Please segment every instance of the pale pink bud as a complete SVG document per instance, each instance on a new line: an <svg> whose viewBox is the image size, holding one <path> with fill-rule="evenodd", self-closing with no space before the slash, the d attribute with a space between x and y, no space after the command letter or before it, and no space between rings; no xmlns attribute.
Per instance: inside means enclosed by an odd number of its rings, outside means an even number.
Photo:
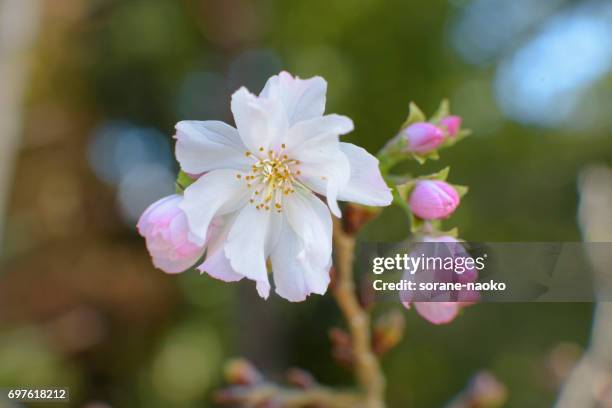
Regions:
<svg viewBox="0 0 612 408"><path fill-rule="evenodd" d="M203 255L204 246L197 245L190 241L190 233L186 216L178 206L184 197L176 194L161 199L150 205L140 217L137 226L139 233L145 238L147 248L156 267L168 273L179 273L189 268Z"/></svg>
<svg viewBox="0 0 612 408"><path fill-rule="evenodd" d="M225 377L228 382L232 384L247 385L253 385L261 383L264 379L263 376L251 362L243 358L239 358L228 361L225 366Z"/></svg>
<svg viewBox="0 0 612 408"><path fill-rule="evenodd" d="M400 298L404 306L408 309L414 304L417 313L430 322L437 325L449 323L457 317L461 308L478 301L480 297L478 292L466 289L462 289L458 291L449 291L437 290L427 291L421 290L417 292L411 291L400 291ZM406 270L402 279L418 283L429 282L452 283L460 283L464 284L476 282L478 278L478 271L474 268L466 268L461 272L456 268L450 270L440 266L432 269L421 267L416 271ZM419 256L436 257L442 259L471 257L463 246L456 238L449 236L441 236L439 237L424 237L412 252L411 256Z"/></svg>
<svg viewBox="0 0 612 408"><path fill-rule="evenodd" d="M462 306L458 303L452 302L415 302L415 309L419 315L431 323L438 325L449 323L457 317Z"/></svg>
<svg viewBox="0 0 612 408"><path fill-rule="evenodd" d="M407 127L404 131L404 137L406 138L408 145L408 150L416 153L423 154L430 152L438 147L444 140L444 132L439 128L429 123L423 122L418 122Z"/></svg>
<svg viewBox="0 0 612 408"><path fill-rule="evenodd" d="M462 120L461 116L452 115L444 118L440 120L440 126L445 128L449 137L452 138L456 136L461 126Z"/></svg>
<svg viewBox="0 0 612 408"><path fill-rule="evenodd" d="M446 218L454 212L460 202L460 198L456 190L449 184L445 182L437 180L419 180L416 184L409 198L409 205L413 214L423 219L429 220Z"/></svg>

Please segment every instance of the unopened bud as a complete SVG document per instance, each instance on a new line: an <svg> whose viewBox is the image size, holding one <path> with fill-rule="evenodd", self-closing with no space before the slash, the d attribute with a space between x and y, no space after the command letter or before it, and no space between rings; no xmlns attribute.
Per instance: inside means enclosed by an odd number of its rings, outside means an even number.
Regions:
<svg viewBox="0 0 612 408"><path fill-rule="evenodd" d="M444 132L436 126L426 122L419 122L411 125L402 131L406 139L409 151L421 154L429 153L437 148L444 140Z"/></svg>
<svg viewBox="0 0 612 408"><path fill-rule="evenodd" d="M287 379L288 383L302 389L307 389L312 388L317 385L317 383L312 374L303 369L297 368L291 368L287 373Z"/></svg>
<svg viewBox="0 0 612 408"><path fill-rule="evenodd" d="M260 383L263 381L263 376L247 359L233 359L228 362L225 367L225 378L228 383L240 385L252 385Z"/></svg>
<svg viewBox="0 0 612 408"><path fill-rule="evenodd" d="M441 127L445 128L449 137L452 138L456 136L460 129L462 120L461 116L451 115L441 119L439 123Z"/></svg>
<svg viewBox="0 0 612 408"><path fill-rule="evenodd" d="M380 356L387 352L397 345L402 340L405 325L404 316L399 310L392 310L392 311L380 317L375 325L373 336L373 349L376 354Z"/></svg>
<svg viewBox="0 0 612 408"><path fill-rule="evenodd" d="M488 408L501 407L505 402L507 398L507 391L505 386L501 383L489 372L484 371L476 374L472 380L471 387L471 391L473 406Z"/></svg>
<svg viewBox="0 0 612 408"><path fill-rule="evenodd" d="M445 182L437 180L419 180L416 184L409 198L409 205L412 212L417 216L426 220L441 219L446 218L452 214L460 203L460 198L455 188Z"/></svg>
<svg viewBox="0 0 612 408"><path fill-rule="evenodd" d="M341 365L345 367L351 367L353 363L353 358L352 343L350 335L345 331L339 328L334 327L330 329L329 334L330 339L332 343L332 355L335 360Z"/></svg>

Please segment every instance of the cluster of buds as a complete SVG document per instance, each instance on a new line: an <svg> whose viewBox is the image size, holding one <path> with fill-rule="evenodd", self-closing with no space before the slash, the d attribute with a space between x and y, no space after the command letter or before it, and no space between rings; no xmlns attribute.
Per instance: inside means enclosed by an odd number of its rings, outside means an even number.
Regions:
<svg viewBox="0 0 612 408"><path fill-rule="evenodd" d="M444 100L436 112L431 118L427 119L423 113L414 103L410 103L410 112L408 118L402 126L397 136L390 141L381 152L379 156L384 170L390 180L395 181L396 188L399 194L399 204L407 210L412 220L412 232L421 236L432 232L436 235L432 228L432 223L448 218L459 206L461 198L467 191L467 187L454 185L447 182L449 167L433 174L416 177L404 175L394 176L392 172L393 167L400 162L412 158L422 164L428 159L436 161L439 157L438 151L443 148L450 147L468 135L471 131L461 128L462 118L456 115L451 115L448 101ZM424 224L427 228L423 229Z"/></svg>
<svg viewBox="0 0 612 408"><path fill-rule="evenodd" d="M450 114L449 102L445 100L441 104L436 113L428 119L413 102L410 106L409 116L396 136L384 147L379 156L383 173L388 181L396 186L395 204L404 209L411 222L411 231L415 242L439 243L440 248L446 243L456 246L462 246L455 229L448 231L441 230L441 221L451 216L459 206L463 195L467 193L467 187L452 184L447 181L449 173L448 167L434 174L415 176L396 171L400 166L395 165L412 158L421 164L428 160L438 160L439 150L453 145L471 132L461 128L462 120L460 116ZM420 315L434 324L448 323L456 317L460 308L473 302L475 297L470 295L465 299L460 295L461 299L423 302L413 299L402 298L402 302L407 309L413 304ZM477 279L477 273L465 275L471 280Z"/></svg>
<svg viewBox="0 0 612 408"><path fill-rule="evenodd" d="M228 386L215 394L215 404L222 406L268 408L299 407L353 407L359 405L363 397L357 393L349 390L336 390L320 385L309 372L298 368L291 368L286 374L286 385L280 385L269 381L248 361L244 359L237 359L229 362L226 367L225 375Z"/></svg>
<svg viewBox="0 0 612 408"><path fill-rule="evenodd" d="M461 123L461 118L455 115L451 115L441 119L437 125L426 122L416 122L401 130L401 134L407 143L407 150L414 153L423 155L431 152L438 148L447 140L453 140L457 135L460 129Z"/></svg>
<svg viewBox="0 0 612 408"><path fill-rule="evenodd" d="M397 135L389 141L381 153L386 158L390 158L393 162L408 157L414 158L421 163L428 159L439 159L438 150L451 146L468 135L469 131L461 128L462 120L460 116L450 114L448 101L444 100L437 111L431 118L427 119L421 110L414 103L410 103L410 113Z"/></svg>
<svg viewBox="0 0 612 408"><path fill-rule="evenodd" d="M415 234L430 233L432 221L437 221L448 218L457 208L463 195L468 191L466 187L453 185L446 181L449 171L448 167L434 174L417 177L401 174L395 175L392 170L398 163L411 158L422 164L428 159L436 161L439 157L438 151L443 148L450 147L469 134L469 130L461 128L462 120L460 116L450 114L449 101L444 100L434 115L429 120L415 104L411 102L409 115L398 133L382 150L379 155L383 172L396 187L398 194L396 202L406 210L412 218L412 229ZM425 223L429 228L425 231L421 228Z"/></svg>

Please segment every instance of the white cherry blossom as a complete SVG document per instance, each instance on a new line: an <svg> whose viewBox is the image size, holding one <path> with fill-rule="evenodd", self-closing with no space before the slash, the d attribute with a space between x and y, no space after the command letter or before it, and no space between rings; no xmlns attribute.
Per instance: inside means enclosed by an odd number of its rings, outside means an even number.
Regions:
<svg viewBox="0 0 612 408"><path fill-rule="evenodd" d="M392 196L379 171L377 159L362 148L340 141L339 136L353 131L353 122L348 117L332 114L324 115L327 83L319 76L303 80L284 72L270 78L259 95L254 95L243 86L232 95L231 107L236 127L217 121L183 121L176 124L177 135L176 155L183 172L202 175L186 189L180 206L186 215L194 245L208 245L205 261L198 269L224 281L236 281L245 277L256 282L259 295L267 299L271 287L268 278L268 268L272 269L276 293L291 301L302 301L311 293L324 294L328 286L332 249L332 223L330 211L337 217L342 216L337 201L349 201L371 206L385 206L391 204ZM223 226L209 234L212 221Z"/></svg>

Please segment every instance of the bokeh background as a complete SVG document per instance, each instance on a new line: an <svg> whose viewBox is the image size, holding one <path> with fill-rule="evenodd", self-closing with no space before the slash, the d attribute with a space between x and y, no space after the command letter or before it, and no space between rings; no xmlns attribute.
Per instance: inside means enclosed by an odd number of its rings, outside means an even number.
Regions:
<svg viewBox="0 0 612 408"><path fill-rule="evenodd" d="M398 130L412 99L430 114L444 96L475 134L416 172L424 172L451 165L451 182L469 185L471 191L447 226L459 226L463 239L478 241L580 241L576 218L578 173L587 163L612 163L612 2L593 0L386 0L0 0L0 387L48 385L70 386L74 407L210 407L212 392L223 384L222 362L232 356L247 356L273 379L280 378L287 366L302 366L329 384L351 384L351 374L330 359L328 329L343 322L330 297L315 297L296 305L273 296L266 302L258 298L250 283L228 285L191 271L172 277L154 269L133 225L146 205L172 192L177 167L173 157L173 124L182 119L230 119L229 95L242 84L257 92L269 76L283 69L304 77L321 74L329 83L327 110L353 117L357 128L347 139L375 152ZM484 304L469 308L452 324L436 328L407 310L406 339L382 361L388 375L388 398L391 407L439 407L452 398L478 370L487 369L508 387L507 407L550 407L569 367L588 341L592 304Z"/></svg>

